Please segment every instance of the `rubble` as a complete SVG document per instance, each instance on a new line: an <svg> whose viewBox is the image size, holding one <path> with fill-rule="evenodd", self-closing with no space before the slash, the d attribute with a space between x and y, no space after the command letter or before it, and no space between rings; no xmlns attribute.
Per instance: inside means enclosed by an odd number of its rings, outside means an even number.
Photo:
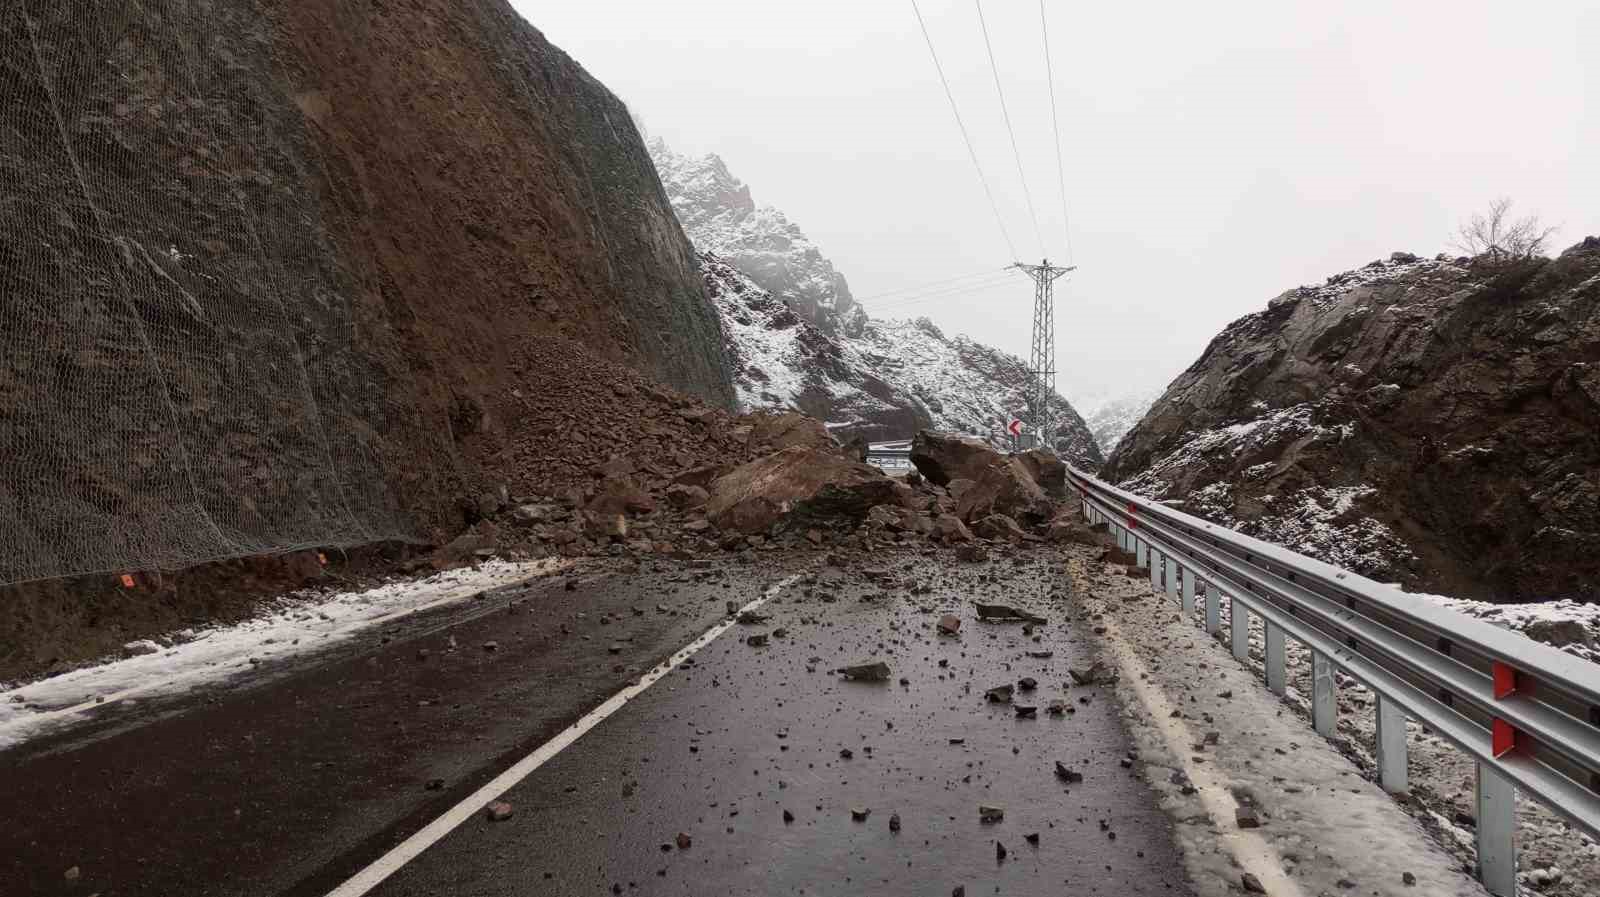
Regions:
<svg viewBox="0 0 1600 897"><path fill-rule="evenodd" d="M951 614L947 614L940 617L937 626L939 634L949 636L955 636L959 634L961 624L961 620L957 617Z"/></svg>

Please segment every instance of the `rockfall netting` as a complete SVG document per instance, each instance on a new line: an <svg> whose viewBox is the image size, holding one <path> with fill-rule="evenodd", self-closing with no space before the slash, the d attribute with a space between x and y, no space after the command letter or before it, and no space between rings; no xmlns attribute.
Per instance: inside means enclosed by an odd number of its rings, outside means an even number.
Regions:
<svg viewBox="0 0 1600 897"><path fill-rule="evenodd" d="M0 0L0 583L97 572L178 567L219 558L402 537L410 530L377 460L380 438L404 412L386 402L379 368L359 352L353 295L306 184L321 183L299 108L261 72L268 42L244 26L239 2L194 0Z"/></svg>

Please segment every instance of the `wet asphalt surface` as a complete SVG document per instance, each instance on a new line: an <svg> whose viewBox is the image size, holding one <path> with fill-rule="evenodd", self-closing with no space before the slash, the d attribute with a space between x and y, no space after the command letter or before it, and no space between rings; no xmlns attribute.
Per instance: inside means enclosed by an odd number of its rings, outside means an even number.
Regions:
<svg viewBox="0 0 1600 897"><path fill-rule="evenodd" d="M476 815L372 892L379 895L884 894L1150 894L1189 894L1168 821L1132 767L1112 688L1069 686L1068 668L1090 664L1094 635L1070 616L1058 557L1043 548L979 563L907 552L829 565L822 554L743 556L709 564L649 563L640 571L604 565L508 589L386 627L317 657L259 671L253 680L158 705L110 707L98 722L0 755L0 894L323 895L724 617L727 601L742 605L790 573L804 577L761 608L768 621L734 627L504 795L516 810L505 822ZM979 623L972 600L1016 605L1048 619L1025 635L1022 623ZM1031 675L1039 684L1015 700L1038 707L1036 718L1019 719L1012 705L986 703L984 691ZM881 659L892 669L887 682L846 682L832 669ZM959 637L940 637L933 627L943 612L962 618ZM980 804L1004 808L1000 822L980 822ZM1068 784L1054 776L1056 760L1084 777ZM1050 701L1063 700L1073 712L1050 716Z"/></svg>
<svg viewBox="0 0 1600 897"><path fill-rule="evenodd" d="M907 554L872 567L877 581L831 568L794 585L761 608L768 621L734 628L504 796L515 815L497 823L479 814L380 886L378 895L671 894L713 895L798 894L946 895L963 886L966 894L1189 894L1167 820L1125 759L1129 747L1110 688L1071 686L1068 670L1092 663L1092 637L1081 622L1069 620L1063 582L1042 550L973 566ZM1027 635L1023 623L978 622L972 599L1011 604L1048 618ZM1019 718L1013 705L985 701L988 688L1035 678L1034 692L1016 691L1013 703L1037 706L1036 718ZM831 669L882 660L892 670L886 682L848 682ZM947 612L962 618L958 637L937 635L934 623ZM1056 760L1084 777L1069 785L1054 774ZM981 821L981 805L1003 808L1000 822ZM1052 700L1065 701L1072 711L1053 717L1046 709ZM745 641L759 633L770 636L764 647Z"/></svg>

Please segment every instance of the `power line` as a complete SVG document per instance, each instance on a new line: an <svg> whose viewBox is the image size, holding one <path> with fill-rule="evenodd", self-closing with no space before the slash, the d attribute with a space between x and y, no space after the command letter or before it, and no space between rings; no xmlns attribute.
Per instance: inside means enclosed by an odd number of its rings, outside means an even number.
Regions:
<svg viewBox="0 0 1600 897"><path fill-rule="evenodd" d="M910 1L947 97L972 161L982 184L1003 237L1013 258L1017 256L1014 245L1005 227L993 193L983 173L966 128L960 116L947 80L938 59L922 16L915 0Z"/></svg>
<svg viewBox="0 0 1600 897"><path fill-rule="evenodd" d="M912 299L952 292L964 291L1011 279L1008 272L996 272L995 274L976 280L951 284L910 294L890 298L881 302L874 302L875 306L891 305Z"/></svg>
<svg viewBox="0 0 1600 897"><path fill-rule="evenodd" d="M911 292L956 281L981 277L1004 272L1009 269L988 269L981 271L914 285L907 286L862 297L855 297L857 302L866 301L901 293Z"/></svg>
<svg viewBox="0 0 1600 897"><path fill-rule="evenodd" d="M1045 60L1047 71L1047 82L1049 86L1052 117L1054 131L1061 204L1063 213L1063 227L1066 243L1068 264L1072 265L1074 255L1072 246L1064 179L1064 170L1061 153L1061 144L1048 37L1046 22L1044 0L1040 0L1041 32L1043 39Z"/></svg>
<svg viewBox="0 0 1600 897"><path fill-rule="evenodd" d="M1031 193L1028 189L1015 135L1004 98L1003 90L981 6L981 0L974 0L995 83L1004 120L1010 139L1024 195L1041 252L1044 255L1044 246L1036 214L1031 198Z"/></svg>
<svg viewBox="0 0 1600 897"><path fill-rule="evenodd" d="M985 282L902 299L892 302L874 304L874 311L893 310L913 305L984 293L1007 286L1012 281L1008 279Z"/></svg>

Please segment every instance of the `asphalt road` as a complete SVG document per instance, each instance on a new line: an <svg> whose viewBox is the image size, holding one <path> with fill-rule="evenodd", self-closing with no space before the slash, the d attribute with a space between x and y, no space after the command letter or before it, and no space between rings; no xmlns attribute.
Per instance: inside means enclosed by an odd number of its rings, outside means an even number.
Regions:
<svg viewBox="0 0 1600 897"><path fill-rule="evenodd" d="M1094 636L1070 616L1054 554L1043 549L968 565L946 553L875 558L876 566L827 565L821 555L627 573L590 572L569 590L563 580L507 590L469 607L390 629L340 653L263 681L0 755L0 790L10 801L0 843L0 894L325 894L721 618L727 601L746 603L788 573L803 577L761 607L768 620L734 627L503 795L514 813L501 822L478 813L378 886L374 895L835 894L1148 894L1189 894L1168 821L1137 776L1111 688L1069 685L1068 669L1090 665ZM972 601L1010 603L1048 619L1044 625L979 622ZM1038 707L1034 718L1019 718L1012 704L986 702L985 690L1027 677L1039 683L1013 700ZM887 682L848 682L832 669L879 660L891 667ZM943 612L961 617L959 636L937 635L935 623ZM1054 774L1057 760L1083 778L1067 783ZM980 820L983 805L1003 808L1000 821ZM1057 699L1072 710L1055 717L1046 708Z"/></svg>

